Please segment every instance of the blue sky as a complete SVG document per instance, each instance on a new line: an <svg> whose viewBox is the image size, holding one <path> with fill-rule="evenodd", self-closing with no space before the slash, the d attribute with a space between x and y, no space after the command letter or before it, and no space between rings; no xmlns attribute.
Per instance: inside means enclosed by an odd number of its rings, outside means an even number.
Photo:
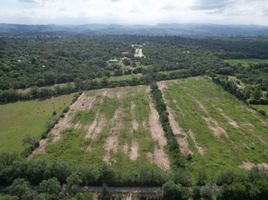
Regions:
<svg viewBox="0 0 268 200"><path fill-rule="evenodd" d="M169 23L206 23L229 24L249 24L268 25L268 0L0 0L0 23L14 23L37 24L78 24L101 23L126 24L146 24Z"/></svg>

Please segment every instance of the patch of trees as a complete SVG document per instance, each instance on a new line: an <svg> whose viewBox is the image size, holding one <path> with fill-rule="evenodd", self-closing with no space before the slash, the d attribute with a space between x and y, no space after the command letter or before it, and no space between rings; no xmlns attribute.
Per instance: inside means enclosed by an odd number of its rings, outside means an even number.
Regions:
<svg viewBox="0 0 268 200"><path fill-rule="evenodd" d="M82 90L89 90L105 88L110 88L128 86L132 86L145 84L145 80L141 77L142 78L133 78L129 80L108 80L108 78L103 78L103 79L99 81L93 80L88 80L84 81L80 80L76 80L74 85L68 84L64 86L51 88L39 88L37 87L31 88L29 92L20 92L16 90L10 89L12 90L8 90L0 91L0 103L6 103L18 101L28 100L40 98L42 99L47 98L49 98L53 96L57 96L81 91Z"/></svg>
<svg viewBox="0 0 268 200"><path fill-rule="evenodd" d="M159 71L163 71L179 69L195 69L203 72L210 69L214 69L220 66L221 60L205 48L189 44L182 43L183 38L177 37L159 37L137 36L93 36L89 37L83 36L65 36L60 37L56 36L46 37L42 36L36 37L25 37L21 38L17 37L0 37L1 49L0 72L0 90L27 88L35 86L39 87L63 83L72 82L76 79L86 80L113 75L118 75L133 73L140 73L142 70L135 64L140 63L143 65L153 65ZM115 65L110 65L107 61L113 58L121 58L124 51L130 52L127 59L123 60L124 64L133 66L133 70L123 70ZM133 56L131 44L135 43L146 44L144 48L146 58L136 59Z"/></svg>
<svg viewBox="0 0 268 200"><path fill-rule="evenodd" d="M231 80L229 80L227 76L213 76L212 79L215 83L223 87L223 89L229 92L235 96L239 99L243 101L246 101L250 96L250 92L248 90L239 88L236 82Z"/></svg>
<svg viewBox="0 0 268 200"><path fill-rule="evenodd" d="M235 96L239 99L245 102L250 104L261 105L268 105L267 91L265 97L263 90L257 86L243 87L240 85L240 81L238 80L231 80L226 76L212 75L212 80L217 84L221 86L221 87Z"/></svg>
<svg viewBox="0 0 268 200"><path fill-rule="evenodd" d="M170 173L163 172L159 169L151 168L145 166L133 171L126 170L123 175L119 169L113 168L105 163L98 165L88 165L79 167L75 167L57 162L48 163L43 161L28 161L21 158L14 154L0 153L0 199L4 196L8 199L34 200L39 199L91 199L92 194L81 191L86 191L85 186L103 186L103 191L101 196L106 196L109 200L110 194L105 189L106 186L161 186L164 193L159 195L156 199L174 200L185 199L218 199L223 200L227 199L238 200L242 199L255 200L262 200L268 198L268 172L258 168L254 168L248 173L239 173L235 171L225 171L216 177L215 181L208 179L205 171L200 171L199 175L194 183L185 171L179 168Z"/></svg>
<svg viewBox="0 0 268 200"><path fill-rule="evenodd" d="M159 89L156 83L154 81L150 83L152 98L153 98L155 105L160 117L160 121L166 136L168 145L167 146L172 163L175 168L182 168L185 166L184 159L180 151L179 145L170 125L166 105L162 96L162 92Z"/></svg>

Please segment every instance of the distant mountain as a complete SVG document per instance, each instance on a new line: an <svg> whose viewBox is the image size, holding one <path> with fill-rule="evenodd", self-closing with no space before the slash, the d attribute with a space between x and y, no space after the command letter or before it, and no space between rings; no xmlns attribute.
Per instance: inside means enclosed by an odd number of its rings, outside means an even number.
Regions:
<svg viewBox="0 0 268 200"><path fill-rule="evenodd" d="M22 34L55 33L78 34L103 35L115 34L140 35L193 35L216 36L259 36L261 35L268 36L268 26L246 25L227 25L205 24L160 24L152 26L148 25L131 25L97 24L75 25L30 25L8 24L0 24L0 34Z"/></svg>

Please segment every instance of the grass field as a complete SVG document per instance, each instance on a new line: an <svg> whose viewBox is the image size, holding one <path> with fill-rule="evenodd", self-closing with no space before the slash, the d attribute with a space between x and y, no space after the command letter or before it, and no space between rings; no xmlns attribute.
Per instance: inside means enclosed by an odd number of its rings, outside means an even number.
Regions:
<svg viewBox="0 0 268 200"><path fill-rule="evenodd" d="M38 100L22 102L12 103L4 105L0 105L0 152L15 152L19 153L24 149L23 144L23 140L26 135L33 136L38 140L41 135L46 129L47 122L51 119L54 108L58 116L65 107L69 105L72 100L73 95L66 95L45 100Z"/></svg>
<svg viewBox="0 0 268 200"><path fill-rule="evenodd" d="M140 74L127 74L129 75L115 76L107 77L107 81L117 81L130 80L134 78L140 78L144 75ZM65 87L69 84L70 87L75 87L75 83L73 82L69 82L67 83L63 83L47 86L41 87L39 88L54 89L57 87L61 88ZM27 88L25 89L19 89L16 91L23 93L27 93L31 91L31 88ZM101 81L105 78L96 78L94 79L91 80L97 81Z"/></svg>
<svg viewBox="0 0 268 200"><path fill-rule="evenodd" d="M262 110L266 112L266 115L268 115L268 105L251 105L254 107L259 110Z"/></svg>
<svg viewBox="0 0 268 200"><path fill-rule="evenodd" d="M249 67L250 64L257 64L268 63L268 59L227 59L225 60L224 61L224 62L230 64L232 66L234 66L240 64L245 67Z"/></svg>
<svg viewBox="0 0 268 200"><path fill-rule="evenodd" d="M84 93L80 96L75 105L66 117L70 118L70 125L62 133L62 139L55 143L50 143L46 148L46 153L35 157L37 159L43 159L49 161L59 160L72 165L77 165L99 164L103 162L109 163L117 169L123 171L131 171L143 166L148 166L154 168L157 166L165 170L169 169L169 160L164 148L163 142L166 138L161 138L162 134L155 136L160 130L153 130L151 125L159 126L157 119L152 119L152 104L149 95L149 86L139 86L135 87L130 87L95 90Z"/></svg>
<svg viewBox="0 0 268 200"><path fill-rule="evenodd" d="M267 119L260 116L234 97L216 85L210 79L199 77L173 81L161 82L159 85L164 92L164 96L170 109L171 115L175 120L173 123L173 129L176 134L182 150L185 154L193 153L193 158L188 167L188 171L192 172L196 175L199 170L206 170L210 176L214 176L220 171L229 169L234 170L239 170L243 162L249 162L243 166L248 167L251 163L258 164L263 163L267 163L268 155L268 123Z"/></svg>

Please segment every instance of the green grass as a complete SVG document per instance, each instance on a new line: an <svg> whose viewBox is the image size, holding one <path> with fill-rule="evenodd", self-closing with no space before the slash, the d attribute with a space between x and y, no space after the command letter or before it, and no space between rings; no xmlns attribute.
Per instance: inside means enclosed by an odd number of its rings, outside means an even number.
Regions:
<svg viewBox="0 0 268 200"><path fill-rule="evenodd" d="M257 114L251 113L245 105L234 97L216 85L211 80L201 77L199 78L192 78L180 80L176 82L172 81L167 81L168 87L164 93L169 106L173 109L176 120L187 134L190 129L194 132L198 143L206 149L206 153L204 156L200 155L194 145L192 140L188 137L188 141L191 149L194 153L192 162L187 166L188 171L196 175L199 170L205 169L212 177L221 171L229 169L234 170L239 170L239 166L244 161L249 161L255 163L267 162L268 152L268 137L267 133L268 127L268 123L266 119ZM218 122L219 126L225 130L230 139L224 138L216 138L203 119L203 117L210 117ZM233 128L228 121L218 110L220 108L228 116L238 123L239 128ZM197 104L196 99L203 104L208 113L204 112Z"/></svg>
<svg viewBox="0 0 268 200"><path fill-rule="evenodd" d="M26 135L32 136L36 138L36 139L40 138L41 134L46 130L46 126L47 122L51 119L54 108L55 108L58 117L62 113L63 109L71 103L73 97L73 93L72 95L66 95L45 100L37 100L21 102L7 104L5 105L0 105L0 152L14 152L19 153L24 149L23 142L22 142Z"/></svg>
<svg viewBox="0 0 268 200"><path fill-rule="evenodd" d="M266 112L267 117L268 115L268 105L251 105L254 107L258 110L262 110Z"/></svg>
<svg viewBox="0 0 268 200"><path fill-rule="evenodd" d="M234 66L240 64L245 67L249 67L250 64L257 64L268 63L268 59L227 59L225 60L224 61L224 62L230 64L232 66Z"/></svg>
<svg viewBox="0 0 268 200"><path fill-rule="evenodd" d="M113 135L113 134L118 136L118 142L117 151L110 154L112 159L117 162L112 162L112 166L123 173L127 173L137 169L145 165L152 168L158 168L148 160L147 153L153 151L156 144L151 137L151 133L146 125L144 127L143 123L148 123L149 114L148 93L148 86L138 86L136 87L128 87L89 91L88 95L97 98L91 110L78 112L75 116L73 120L74 123L79 123L84 126L80 129L69 129L64 131L62 140L55 144L50 144L47 148L47 153L36 158L48 161L58 160L73 165L78 165L101 164L106 153L105 145L109 136ZM90 126L95 119L98 120L98 117L102 117L107 120L102 124L103 128L96 138L86 139L86 127ZM138 159L134 161L130 160L129 155L124 152L123 149L124 145L128 145L130 147L134 139L139 143ZM132 128L132 120L131 105L133 102L136 106L134 111L139 127L135 132ZM121 119L114 121L114 115L121 110L119 117ZM103 95L106 90L107 94Z"/></svg>
<svg viewBox="0 0 268 200"><path fill-rule="evenodd" d="M116 76L112 76L107 78L108 81L119 81L126 80L130 80L134 78L138 78L142 77L142 74L127 74L129 75ZM93 80L99 81L103 80L103 78L97 78Z"/></svg>

